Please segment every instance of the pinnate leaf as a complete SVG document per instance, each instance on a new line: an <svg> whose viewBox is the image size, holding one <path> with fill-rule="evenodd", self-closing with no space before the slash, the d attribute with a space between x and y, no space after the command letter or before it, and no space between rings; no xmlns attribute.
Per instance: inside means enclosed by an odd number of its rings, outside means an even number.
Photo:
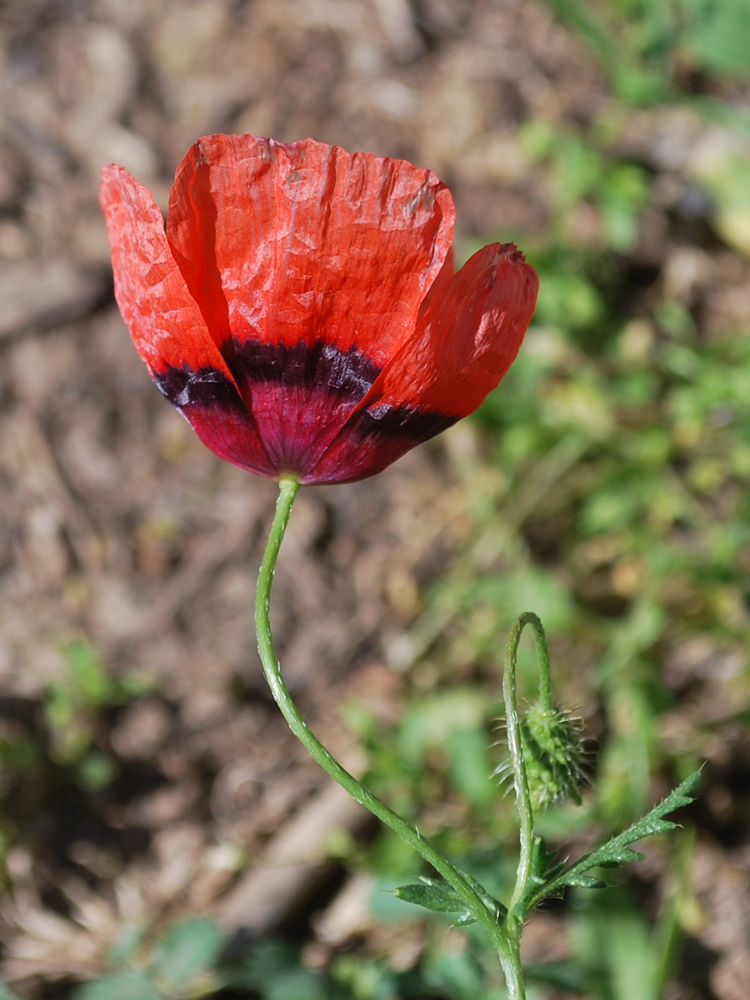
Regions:
<svg viewBox="0 0 750 1000"><path fill-rule="evenodd" d="M465 905L452 887L438 880L425 877L420 884L412 884L399 887L393 890L393 894L398 898L404 901L436 912L461 913L467 910Z"/></svg>
<svg viewBox="0 0 750 1000"><path fill-rule="evenodd" d="M466 926L475 922L476 918L453 888L441 879L420 876L420 884L411 884L396 888L393 892L396 897L406 902L421 906L434 912L456 913L460 915L454 920L454 926ZM505 907L485 890L483 886L470 876L463 872L463 876L488 909L499 919L507 912Z"/></svg>
<svg viewBox="0 0 750 1000"><path fill-rule="evenodd" d="M606 885L599 879L585 874L594 868L616 867L628 862L644 860L644 856L628 846L646 837L668 832L676 828L677 824L663 817L693 802L693 793L700 779L700 772L696 772L685 780L669 795L646 815L601 847L561 871L556 868L549 872L543 884L522 901L526 915L544 899L550 896L560 895L563 889L569 886L592 888Z"/></svg>

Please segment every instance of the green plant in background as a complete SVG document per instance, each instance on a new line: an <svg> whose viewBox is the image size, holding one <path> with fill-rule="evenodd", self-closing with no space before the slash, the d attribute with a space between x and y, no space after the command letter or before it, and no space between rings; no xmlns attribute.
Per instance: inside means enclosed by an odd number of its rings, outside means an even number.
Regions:
<svg viewBox="0 0 750 1000"><path fill-rule="evenodd" d="M223 944L223 937L215 922L203 916L171 925L155 938L145 941L145 929L135 929L126 935L110 956L113 972L75 989L72 1000L179 1000L209 996L225 982L216 969Z"/></svg>
<svg viewBox="0 0 750 1000"><path fill-rule="evenodd" d="M558 127L539 119L533 119L519 129L518 141L530 161L544 165L548 173L551 214L548 224L550 240L564 248L567 254L576 243L576 213L583 202L588 202L595 208L601 221L601 235L604 243L616 252L623 253L633 249L639 237L639 217L650 195L646 171L639 164L619 158L608 151L603 135L597 135L595 130L589 135ZM588 294L580 284L577 290L581 298L578 304L574 297L572 303L584 315L597 304L582 297ZM603 133L611 127L604 118L598 130ZM549 298L560 287L543 292Z"/></svg>
<svg viewBox="0 0 750 1000"><path fill-rule="evenodd" d="M107 672L99 650L89 641L82 639L66 643L61 647L66 671L43 690L39 705L30 701L16 719L5 719L0 739L0 866L4 869L7 853L19 840L19 831L29 821L33 822L37 798L44 794L50 780L54 783L62 772L86 792L95 792L108 786L116 776L116 763L110 754L101 748L105 712L129 702L153 689L153 682L135 669L115 678Z"/></svg>
<svg viewBox="0 0 750 1000"><path fill-rule="evenodd" d="M625 818L642 796L643 778L655 763L658 747L653 720L671 701L656 670L655 658L667 638L710 627L720 644L741 643L746 630L745 594L747 570L739 556L749 543L747 490L750 425L750 348L744 334L705 344L664 322L664 304L656 304L654 319L627 323L592 352L586 333L546 326L540 347L528 351L508 380L506 392L489 400L481 419L498 430L497 466L503 470L494 512L501 521L509 511L512 527L533 544L540 530L554 553L553 567L564 591L577 597L549 620L554 635L566 632L587 640L594 620L600 636L590 656L601 664L594 682L601 685L612 728L598 788L615 815ZM519 592L535 562L527 544L517 538L504 549L506 562L493 611L501 620L515 613L507 595ZM474 548L481 551L483 534L498 530L489 523L478 525ZM493 592L491 579L478 594L481 606ZM723 516L717 521L711 510L721 497ZM585 354L573 345L578 336L588 340ZM534 485L540 481L556 489L546 495ZM440 601L440 588L451 588L451 580L439 584L433 600ZM600 320L605 330L614 318Z"/></svg>
<svg viewBox="0 0 750 1000"><path fill-rule="evenodd" d="M551 5L565 22L585 39L610 77L615 95L626 104L649 104L674 99L678 92L676 77L680 59L686 60L701 72L746 78L750 72L750 14L745 0L614 0L597 6L578 0L550 0Z"/></svg>
<svg viewBox="0 0 750 1000"><path fill-rule="evenodd" d="M95 747L95 740L101 713L146 693L152 688L152 683L140 671L131 671L114 678L106 671L98 649L87 641L73 641L62 647L68 672L48 686L43 696L43 709L50 735L50 757L55 763L72 769L80 786L92 792L107 786L115 776L115 764L110 756Z"/></svg>

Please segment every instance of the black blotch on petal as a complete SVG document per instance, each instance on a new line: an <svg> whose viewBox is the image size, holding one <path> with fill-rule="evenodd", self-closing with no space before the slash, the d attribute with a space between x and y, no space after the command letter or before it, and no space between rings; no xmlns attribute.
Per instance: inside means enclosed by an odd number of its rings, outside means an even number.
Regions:
<svg viewBox="0 0 750 1000"><path fill-rule="evenodd" d="M409 439L416 444L427 440L442 432L457 422L460 418L439 412L423 410L405 405L398 407L387 406L382 408L376 407L365 410L361 415L361 428L357 428L362 435L379 435L391 439L400 437Z"/></svg>
<svg viewBox="0 0 750 1000"><path fill-rule="evenodd" d="M224 352L233 375L239 384L249 384L251 391L253 383L263 382L320 391L339 397L348 397L355 403L362 399L382 370L354 346L343 352L333 344L318 341L310 345L301 339L296 345L262 343L254 339L241 341L235 338L230 349Z"/></svg>
<svg viewBox="0 0 750 1000"><path fill-rule="evenodd" d="M154 380L161 393L176 407L181 409L199 406L208 409L217 406L225 410L235 410L244 414L245 409L236 387L232 381L221 371L208 367L194 370L185 365L179 368L168 366L164 373L154 373Z"/></svg>

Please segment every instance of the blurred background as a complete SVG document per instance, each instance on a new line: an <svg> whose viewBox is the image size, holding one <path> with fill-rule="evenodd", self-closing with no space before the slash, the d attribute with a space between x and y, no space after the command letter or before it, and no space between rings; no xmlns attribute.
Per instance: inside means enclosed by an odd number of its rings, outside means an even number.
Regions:
<svg viewBox="0 0 750 1000"><path fill-rule="evenodd" d="M519 361L479 413L372 480L355 485L302 491L277 573L274 615L284 670L308 720L333 750L491 890L506 892L516 855L512 801L489 775L503 760L499 665L509 623L521 610L536 610L550 633L559 700L582 716L590 739L589 784L582 807L558 806L540 820L541 830L567 858L627 824L705 760L699 800L681 816L682 833L644 844L647 858L607 893L577 892L543 909L527 928L524 955L535 1000L747 1000L750 981L750 99L750 6L735 0L3 0L0 16L0 998L151 1000L209 996L263 1000L499 1000L505 995L496 961L478 934L429 918L385 892L424 871L416 857L344 800L295 744L267 695L255 651L250 601L276 488L215 459L153 387L114 305L104 228L96 200L101 165L117 161L150 187L164 208L176 164L197 136L219 131L321 141L409 160L437 171L456 196L460 259L487 241L515 239L542 274L540 305ZM523 693L534 696L533 660L521 659Z"/></svg>

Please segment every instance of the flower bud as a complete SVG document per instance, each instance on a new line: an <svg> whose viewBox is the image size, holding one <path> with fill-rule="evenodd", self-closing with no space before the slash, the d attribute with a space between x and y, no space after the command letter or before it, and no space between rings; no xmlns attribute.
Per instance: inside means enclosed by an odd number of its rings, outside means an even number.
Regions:
<svg viewBox="0 0 750 1000"><path fill-rule="evenodd" d="M577 804L581 803L580 787L585 779L584 762L586 754L582 720L561 708L545 708L539 703L533 703L528 708L520 724L520 737L532 806L536 812L550 804L571 800ZM506 780L512 773L512 766L507 761L494 772Z"/></svg>

